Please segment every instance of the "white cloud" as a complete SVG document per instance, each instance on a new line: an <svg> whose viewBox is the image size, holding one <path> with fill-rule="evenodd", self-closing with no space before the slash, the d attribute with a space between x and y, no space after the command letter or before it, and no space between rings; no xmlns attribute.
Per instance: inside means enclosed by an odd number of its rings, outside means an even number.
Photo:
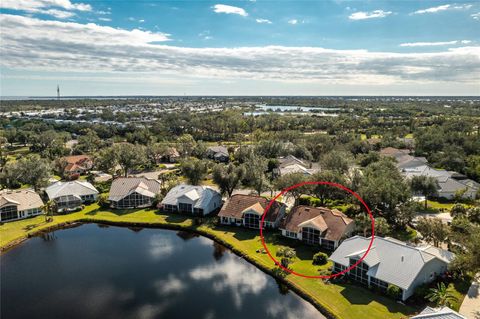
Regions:
<svg viewBox="0 0 480 319"><path fill-rule="evenodd" d="M371 52L366 50L338 50L315 47L292 47L274 46L227 48L195 48L171 46L155 42L169 41L169 34L138 30L127 30L98 25L93 23L83 24L71 22L49 21L15 15L0 14L0 22L2 26L1 66L10 69L36 71L92 73L92 77L108 74L136 78L132 74L170 78L187 74L190 79L205 79L274 81L333 84L346 84L357 83L379 85L410 83L437 83L441 82L462 83L478 83L480 71L480 47L476 46L450 48L440 52L414 53ZM159 254L165 248L159 244L151 247L154 255Z"/></svg>
<svg viewBox="0 0 480 319"><path fill-rule="evenodd" d="M425 9L418 10L410 14L421 14L436 13L449 10L467 10L469 9L473 6L469 4L456 5L446 4L447 5L442 5Z"/></svg>
<svg viewBox="0 0 480 319"><path fill-rule="evenodd" d="M290 19L292 20L288 20L288 23L292 25L294 25L298 24L298 20L296 19Z"/></svg>
<svg viewBox="0 0 480 319"><path fill-rule="evenodd" d="M350 21L351 20L361 20L377 18L384 18L393 13L391 11L377 10L373 10L375 11L367 12L363 12L361 11L353 13L349 16Z"/></svg>
<svg viewBox="0 0 480 319"><path fill-rule="evenodd" d="M138 20L139 23L143 23L146 21L143 19Z"/></svg>
<svg viewBox="0 0 480 319"><path fill-rule="evenodd" d="M273 23L269 20L267 19L263 19L259 18L261 19L256 19L256 22L262 24L271 24Z"/></svg>
<svg viewBox="0 0 480 319"><path fill-rule="evenodd" d="M476 20L479 20L480 22L480 12L472 14L471 13L471 17Z"/></svg>
<svg viewBox="0 0 480 319"><path fill-rule="evenodd" d="M234 14L246 17L248 14L243 8L227 5L221 4L217 4L213 6L214 12L218 13L233 14Z"/></svg>
<svg viewBox="0 0 480 319"><path fill-rule="evenodd" d="M108 22L112 21L112 19L111 18L107 18L102 17L98 18L98 20Z"/></svg>
<svg viewBox="0 0 480 319"><path fill-rule="evenodd" d="M0 3L0 9L7 9L23 11L30 13L50 15L60 19L64 19L69 18L75 15L74 11L91 11L92 7L88 4L80 3L73 3L69 0L2 0Z"/></svg>
<svg viewBox="0 0 480 319"><path fill-rule="evenodd" d="M421 42L403 43L399 45L402 47L415 47L434 46L444 46L462 44L468 44L472 42L471 40L463 40L457 41L459 40L454 40L454 41L434 42Z"/></svg>

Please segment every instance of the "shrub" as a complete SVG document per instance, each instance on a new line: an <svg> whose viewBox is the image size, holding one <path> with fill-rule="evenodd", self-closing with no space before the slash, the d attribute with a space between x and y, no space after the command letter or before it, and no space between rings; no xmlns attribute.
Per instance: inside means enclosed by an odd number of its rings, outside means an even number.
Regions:
<svg viewBox="0 0 480 319"><path fill-rule="evenodd" d="M327 254L321 252L317 252L313 257L313 264L316 265L325 265L327 263L328 259L328 258Z"/></svg>
<svg viewBox="0 0 480 319"><path fill-rule="evenodd" d="M388 296L394 299L400 299L402 294L402 290L398 286L390 284L389 284L386 292Z"/></svg>
<svg viewBox="0 0 480 319"><path fill-rule="evenodd" d="M428 282L417 287L414 292L414 298L419 301L423 301L425 300L425 296L429 293L430 284Z"/></svg>

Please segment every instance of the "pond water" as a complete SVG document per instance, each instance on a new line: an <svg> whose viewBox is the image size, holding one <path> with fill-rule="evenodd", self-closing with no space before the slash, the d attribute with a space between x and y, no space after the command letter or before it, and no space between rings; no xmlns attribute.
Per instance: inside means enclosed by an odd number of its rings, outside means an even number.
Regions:
<svg viewBox="0 0 480 319"><path fill-rule="evenodd" d="M245 112L244 115L251 115L255 116L257 115L268 114L272 112L276 114L282 115L286 114L295 115L307 115L326 116L330 116L335 117L339 115L331 112L333 111L340 110L340 108L336 108L316 107L294 106L285 106L279 105L281 106L271 105L256 105L257 110L252 112Z"/></svg>
<svg viewBox="0 0 480 319"><path fill-rule="evenodd" d="M324 318L314 307L292 292L288 292L272 278L212 240L183 232L155 229L134 229L87 224L79 227L57 231L41 237L33 238L1 256L1 318L141 318L198 318L202 319L245 318Z"/></svg>

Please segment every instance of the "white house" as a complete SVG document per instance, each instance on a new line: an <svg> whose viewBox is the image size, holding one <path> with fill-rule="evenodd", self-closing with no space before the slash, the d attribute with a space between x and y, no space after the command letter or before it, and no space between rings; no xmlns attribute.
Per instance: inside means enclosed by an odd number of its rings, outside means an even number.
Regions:
<svg viewBox="0 0 480 319"><path fill-rule="evenodd" d="M85 203L92 203L96 201L99 193L98 191L90 182L75 180L76 181L62 182L60 181L53 184L45 189L49 199L55 201L58 212L63 212L77 210Z"/></svg>
<svg viewBox="0 0 480 319"><path fill-rule="evenodd" d="M182 184L171 189L159 205L159 208L169 212L180 212L191 213L197 215L206 215L221 208L222 204L222 199L221 194L209 187L205 186L195 186Z"/></svg>
<svg viewBox="0 0 480 319"><path fill-rule="evenodd" d="M410 297L418 286L433 281L436 277L446 273L448 264L454 259L454 254L445 250L431 246L416 247L410 246L403 242L392 238L375 237L370 251L360 264L356 267L348 272L348 276L352 279L366 286L373 286L381 290L386 290L389 284L398 286L402 291L401 299L404 301ZM333 272L337 273L346 269L357 262L365 253L369 245L371 238L366 238L362 236L354 236L343 241L339 247L334 251L330 257L334 264Z"/></svg>
<svg viewBox="0 0 480 319"><path fill-rule="evenodd" d="M422 312L415 316L411 317L411 319L467 319L466 317L453 310L448 307L443 307L435 308L429 307L427 306Z"/></svg>
<svg viewBox="0 0 480 319"><path fill-rule="evenodd" d="M20 190L9 190L5 189L5 190L0 191L0 221L2 222L16 220L38 215L42 213L42 208L43 204L42 200L38 194L32 190L28 189Z"/></svg>

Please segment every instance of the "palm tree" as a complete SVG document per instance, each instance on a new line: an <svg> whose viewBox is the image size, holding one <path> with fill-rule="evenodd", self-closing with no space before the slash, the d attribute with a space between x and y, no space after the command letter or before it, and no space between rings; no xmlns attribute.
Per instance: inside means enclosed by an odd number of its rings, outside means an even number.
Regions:
<svg viewBox="0 0 480 319"><path fill-rule="evenodd" d="M53 215L54 210L55 212L56 205L55 201L51 200L48 200L42 207L42 209L45 213L45 221L48 222L48 217L49 215Z"/></svg>
<svg viewBox="0 0 480 319"><path fill-rule="evenodd" d="M441 283L438 283L436 288L431 288L430 287L429 292L425 297L425 298L432 302L434 302L439 306L451 306L453 301L454 302L458 301L458 300L443 282L439 282Z"/></svg>

